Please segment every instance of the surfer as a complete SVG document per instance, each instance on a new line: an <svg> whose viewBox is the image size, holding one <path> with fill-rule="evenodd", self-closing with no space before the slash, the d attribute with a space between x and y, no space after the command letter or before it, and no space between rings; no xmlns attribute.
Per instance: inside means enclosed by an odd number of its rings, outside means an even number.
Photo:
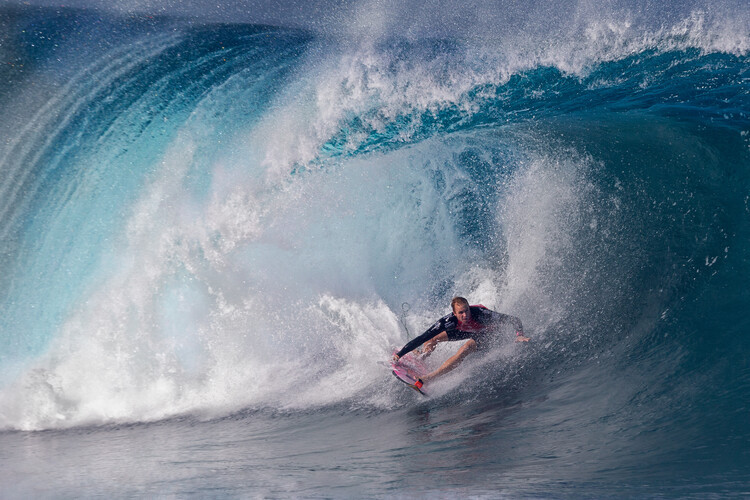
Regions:
<svg viewBox="0 0 750 500"><path fill-rule="evenodd" d="M524 336L522 324L519 318L493 311L482 305L470 306L466 298L456 297L451 301L452 313L441 318L425 332L409 342L393 356L393 362L398 361L401 357L422 345L421 354L427 357L436 347L438 342L467 340L457 352L434 371L424 376L418 380L418 387L452 370L462 362L465 357L475 350L481 350L491 344L494 337L502 330L512 327L515 332L517 342L528 342L529 338Z"/></svg>

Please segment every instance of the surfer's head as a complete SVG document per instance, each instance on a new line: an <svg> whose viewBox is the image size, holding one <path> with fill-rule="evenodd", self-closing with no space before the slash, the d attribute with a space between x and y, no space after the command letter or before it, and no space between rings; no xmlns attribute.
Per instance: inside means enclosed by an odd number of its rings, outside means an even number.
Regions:
<svg viewBox="0 0 750 500"><path fill-rule="evenodd" d="M471 319L471 313L468 301L465 298L456 296L458 297L453 298L451 303L452 309L454 314L461 323L465 322Z"/></svg>

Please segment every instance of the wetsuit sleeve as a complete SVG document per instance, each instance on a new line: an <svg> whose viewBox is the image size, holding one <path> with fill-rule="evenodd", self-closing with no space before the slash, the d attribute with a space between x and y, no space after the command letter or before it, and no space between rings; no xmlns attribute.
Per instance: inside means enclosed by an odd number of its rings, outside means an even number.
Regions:
<svg viewBox="0 0 750 500"><path fill-rule="evenodd" d="M427 330L423 333L410 341L396 354L401 357L415 349L436 336L445 330L445 323L444 319L439 320Z"/></svg>
<svg viewBox="0 0 750 500"><path fill-rule="evenodd" d="M493 311L485 308L482 313L485 317L484 324L490 324L496 327L505 327L506 325L512 327L516 335L523 335L523 326L520 318L513 316Z"/></svg>
<svg viewBox="0 0 750 500"><path fill-rule="evenodd" d="M513 326L516 336L522 336L524 332L523 331L523 326L521 321L520 318L513 316L507 315L508 320L509 324Z"/></svg>

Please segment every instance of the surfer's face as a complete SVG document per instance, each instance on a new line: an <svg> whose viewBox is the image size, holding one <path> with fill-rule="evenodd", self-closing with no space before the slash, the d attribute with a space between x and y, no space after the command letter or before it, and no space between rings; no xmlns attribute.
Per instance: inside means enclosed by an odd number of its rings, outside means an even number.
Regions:
<svg viewBox="0 0 750 500"><path fill-rule="evenodd" d="M454 310L455 315L459 321L459 322L463 323L471 319L471 314L469 306L465 304L458 304Z"/></svg>

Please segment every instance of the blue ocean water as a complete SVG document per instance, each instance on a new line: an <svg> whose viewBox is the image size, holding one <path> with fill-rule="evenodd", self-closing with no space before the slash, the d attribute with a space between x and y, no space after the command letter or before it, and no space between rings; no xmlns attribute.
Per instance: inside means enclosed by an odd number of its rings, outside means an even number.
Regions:
<svg viewBox="0 0 750 500"><path fill-rule="evenodd" d="M750 361L747 277L750 273L750 24L747 12L717 7L658 18L622 10L580 9L576 23L550 26L542 19L502 30L428 36L386 28L364 33L239 24L209 24L169 17L122 16L75 9L5 8L0 12L0 132L0 484L4 496L389 497L673 497L740 496L749 493ZM428 400L403 388L379 362L443 314L454 294L522 318L531 343L505 345L475 358L433 385ZM447 358L457 346L440 345L435 362Z"/></svg>

